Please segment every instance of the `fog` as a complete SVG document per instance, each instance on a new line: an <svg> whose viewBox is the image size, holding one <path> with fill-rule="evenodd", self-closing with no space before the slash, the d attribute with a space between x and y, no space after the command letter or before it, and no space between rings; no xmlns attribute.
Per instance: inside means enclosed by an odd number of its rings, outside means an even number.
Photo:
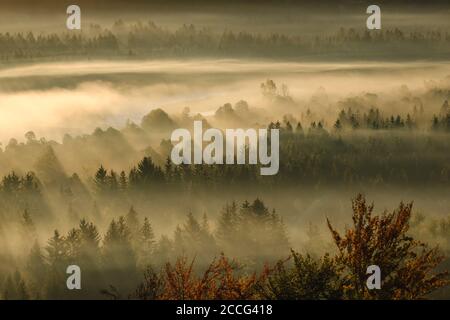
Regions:
<svg viewBox="0 0 450 320"><path fill-rule="evenodd" d="M265 107L259 85L267 79L272 79L278 83L286 84L292 97L305 103L319 90L325 90L330 104L349 96L370 93L381 95L386 98L396 93L402 85L407 85L408 89L418 93L426 91L426 81L443 81L450 72L450 65L445 62L424 62L402 63L375 62L367 63L301 63L239 60L208 60L174 61L155 61L125 62L100 61L56 63L44 63L0 69L0 83L4 84L0 96L0 140L5 144L11 138L22 139L25 132L31 130L40 136L60 141L65 133L78 134L90 133L97 127L123 127L127 120L137 121L152 109L161 107L169 113L179 113L186 106L193 111L208 115L227 102L234 103L244 98L252 107ZM329 111L316 108L311 111L325 114ZM336 107L333 113L340 111Z"/></svg>
<svg viewBox="0 0 450 320"><path fill-rule="evenodd" d="M367 32L365 5L346 2L338 6L277 4L204 4L167 6L158 2L151 6L137 0L134 9L123 9L121 2L82 3L83 30L70 32L65 29L65 10L49 0L40 6L26 2L29 6L5 2L0 17L0 236L0 298L73 298L102 299L101 290L114 285L124 298L132 296L148 265L158 269L181 257L196 258L196 272L200 272L222 253L242 263L242 274L250 274L289 256L291 249L314 258L338 252L327 226L327 219L341 231L352 223L352 200L361 192L379 215L391 212L401 203L414 202L408 235L443 249L443 267L450 265L450 197L450 62L450 23L446 3L436 1L435 5L383 3L383 30ZM192 130L194 121L203 121L203 128L264 128L280 130L280 170L275 176L260 176L260 165L175 165L171 160L171 134L177 127ZM86 277L86 291L73 293L65 290L65 265L80 264ZM450 297L447 287L441 296Z"/></svg>

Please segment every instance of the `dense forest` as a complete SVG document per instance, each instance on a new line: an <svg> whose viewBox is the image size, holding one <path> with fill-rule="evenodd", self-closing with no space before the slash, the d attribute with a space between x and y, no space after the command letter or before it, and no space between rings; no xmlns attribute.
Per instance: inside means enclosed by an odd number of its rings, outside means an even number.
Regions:
<svg viewBox="0 0 450 320"><path fill-rule="evenodd" d="M196 1L192 3L152 1L81 1L81 30L66 29L67 8L52 1L4 1L0 5L0 206L0 300L85 299L201 300L206 299L296 300L323 299L450 299L450 64L450 37L447 2L381 1L381 30L367 29L367 4L357 1L313 3L285 1ZM275 175L261 175L262 164L238 164L238 147L229 164L178 164L170 157L176 143L171 134L178 128L192 137L185 140L194 159L196 146L206 148L208 138L195 136L195 124L201 123L202 130L214 128L225 137L228 129L279 132L279 167ZM75 264L81 271L81 290L68 288L67 267ZM379 266L382 282L377 290L367 287L367 267ZM250 160L251 138L244 139L245 160Z"/></svg>
<svg viewBox="0 0 450 320"><path fill-rule="evenodd" d="M72 299L76 298L151 299L419 299L434 296L447 296L448 271L440 271L443 262L448 265L448 261L439 249L413 239L409 234L412 204L401 204L391 213L373 214L373 205L367 204L363 195L358 195L352 202L354 225L341 236L328 220L328 226L334 242L338 249L335 256L326 253L323 257L291 251L289 256L289 242L281 219L274 211L270 212L261 200L257 199L251 203L229 204L224 207L216 230L211 231L206 216L200 222L191 214L187 215L185 223L176 228L172 240L165 236L156 241L151 224L146 216L143 220L132 206L127 214L111 221L104 235L100 235L96 225L83 219L64 236L56 230L42 249L36 239L36 229L27 210L22 217L21 228L30 253L23 259L22 268L6 274L2 282L3 299ZM83 291L68 291L65 287L65 266L75 263L83 269ZM365 285L367 266L375 263L384 269L383 290L369 291ZM441 232L448 235L448 218L439 223L432 235L437 236ZM239 257L243 251L248 263L242 264L224 254ZM282 254L286 255L277 262L267 263ZM249 256L247 252L258 252L257 256ZM206 257L212 260L209 264Z"/></svg>
<svg viewBox="0 0 450 320"><path fill-rule="evenodd" d="M265 33L261 34L242 31L237 32L228 30L221 32L213 31L205 27L197 27L193 25L184 25L174 30L158 26L154 22L127 24L118 19L110 29L93 24L85 31L74 33L66 33L36 34L31 31L24 33L0 33L0 61L4 63L29 62L45 60L50 61L85 58L94 59L104 58L108 59L117 58L131 59L160 58L216 57L221 58L263 58L319 60L323 58L332 59L347 57L349 59L395 59L395 55L401 55L402 59L445 59L450 52L450 32L443 30L427 30L403 31L397 28L370 32L364 29L343 28L332 34L316 36L306 35L302 36L276 33Z"/></svg>
<svg viewBox="0 0 450 320"><path fill-rule="evenodd" d="M192 115L187 107L181 114L170 115L161 109L155 109L143 117L140 124L129 123L122 129L97 129L90 135L77 136L65 135L61 142L38 139L32 131L26 133L24 143L12 138L0 155L2 168L11 170L4 173L0 186L0 233L2 244L2 269L1 290L3 299L76 298L115 298L170 299L245 298L268 299L377 298L402 299L447 296L445 266L449 264L446 256L450 249L448 230L450 216L426 216L422 212L412 213L412 205L402 204L389 215L372 216L372 206L360 195L353 200L353 219L363 219L355 227L367 241L347 231L344 239L332 225L333 214L328 212L330 236L323 232L324 220L308 218L287 228L285 218L292 222L291 207L285 203L297 191L320 193L328 188L378 190L382 188L417 190L432 189L436 198L449 193L450 170L449 137L450 108L446 99L437 109L435 115L426 114L419 98L409 114L392 114L356 99L340 101L336 119L328 122L308 109L296 115L289 113L259 126L280 130L280 172L272 177L260 176L256 165L174 165L168 156L172 147L169 137L174 128L200 120L206 125L226 123L243 124L251 113L253 120L269 119L265 111L251 108L245 101L220 106L212 116ZM385 281L386 289L373 293L361 286L365 279L359 270L371 262L382 264L391 274ZM261 92L273 107L290 109L296 103L284 85L280 90L272 80L261 83ZM65 265L78 264L83 270L84 290L74 294L65 288ZM441 248L425 247L410 236L415 236ZM385 243L390 236L396 245L382 250L378 249ZM298 227L305 232L305 238L291 237ZM266 197L283 209L270 208L264 201ZM196 204L206 200L218 204L211 207ZM355 249L349 252L347 242L355 242ZM186 280L184 287L179 288L178 277ZM352 259L361 250L367 256ZM411 284L413 272L420 279ZM178 223L180 214L185 216L183 223ZM448 198L440 206L448 208Z"/></svg>

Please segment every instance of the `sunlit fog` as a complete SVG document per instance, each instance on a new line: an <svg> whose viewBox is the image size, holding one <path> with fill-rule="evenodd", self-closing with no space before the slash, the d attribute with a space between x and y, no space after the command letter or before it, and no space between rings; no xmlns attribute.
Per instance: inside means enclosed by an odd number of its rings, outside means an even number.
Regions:
<svg viewBox="0 0 450 320"><path fill-rule="evenodd" d="M329 3L296 5L290 2L197 3L190 8L178 1L148 3L136 0L135 7L120 1L81 1L81 30L68 30L66 7L50 0L40 3L4 1L0 11L0 299L450 299L447 270L450 265L450 6L445 1L405 4L403 0L381 4L381 30L368 30L366 5L345 1L331 10ZM173 163L173 131L182 128L194 137L194 121L218 134L233 129L275 130L278 147L268 148L279 157L279 168L274 175L261 175L261 153L243 164L216 162ZM370 291L353 270L365 270L371 264L382 268L382 289ZM77 265L83 270L83 291L66 289L66 266ZM192 286L179 288L170 279L187 276ZM206 147L207 139L186 142L195 157L195 146ZM201 283L205 270L217 272L207 286ZM320 284L306 282L322 272L327 275ZM244 136L242 150L250 151ZM227 143L213 141L222 148Z"/></svg>

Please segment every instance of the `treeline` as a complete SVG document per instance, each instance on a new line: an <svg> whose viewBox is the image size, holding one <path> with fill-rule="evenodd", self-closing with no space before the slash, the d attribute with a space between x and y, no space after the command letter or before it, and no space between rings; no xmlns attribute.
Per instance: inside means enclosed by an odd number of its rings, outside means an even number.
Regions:
<svg viewBox="0 0 450 320"><path fill-rule="evenodd" d="M156 243L150 223L146 217L141 225L137 213L131 208L127 216L113 220L103 238L95 225L84 220L63 236L56 230L43 250L36 241L24 264L0 280L0 288L3 299L70 299L77 298L94 299L99 298L130 299L419 299L428 298L448 285L448 272L438 270L444 258L439 250L413 238L408 232L412 211L412 204L401 204L393 212L374 215L373 205L367 204L364 196L358 195L352 202L352 225L341 235L329 220L328 226L338 253L316 257L291 250L289 259L285 241L277 235L282 245L278 247L270 237L270 216L261 201L256 200L250 205L246 203L242 204L238 217L252 223L251 229L244 225L242 231L253 232L259 229L261 238L269 241L256 247L248 246L255 239L250 235L235 239L231 247L236 248L236 243L268 262L264 254L268 244L278 251L276 256L285 255L283 259L268 264L258 270L254 266L244 265L226 256L235 256L233 252L218 254L204 265L185 251L177 251L178 258L172 260L167 255L178 246L182 245L195 253L203 254L203 247L208 246L215 237L208 229L206 222L200 223L189 214L186 224L176 230L173 242L164 236ZM82 290L67 291L65 270L70 263L82 267ZM226 207L222 215L222 224L218 224L217 240L237 236L231 230L235 225L227 218L234 210L232 205ZM380 289L370 291L366 283L368 266L377 265L381 269ZM177 243L181 233L182 243Z"/></svg>
<svg viewBox="0 0 450 320"><path fill-rule="evenodd" d="M71 57L108 56L114 56L119 54L119 44L118 40L111 32L107 32L91 37L86 37L79 34L71 35L73 34L42 34L35 36L33 32L28 32L27 34L19 33L15 34L5 33L0 33L0 57L3 62L27 60L54 59Z"/></svg>
<svg viewBox="0 0 450 320"><path fill-rule="evenodd" d="M450 108L447 99L442 106L439 115L433 115L432 121L424 121L424 113L422 108L419 112L415 107L412 114L407 113L405 117L399 114L388 117L383 117L383 112L377 108L372 108L366 113L365 111L362 115L360 111L353 111L350 107L346 110L341 110L337 118L332 127L327 129L323 121L312 121L308 129L308 133L320 133L320 131L331 133L339 132L343 129L362 129L379 130L402 129L426 129L433 131L450 132ZM270 129L279 129L285 132L291 132L304 133L304 129L300 121L293 125L290 120L286 118L283 121L271 122L268 127ZM307 116L310 111L308 109Z"/></svg>
<svg viewBox="0 0 450 320"><path fill-rule="evenodd" d="M419 111L415 105L412 115L408 113L405 118L400 115L394 116L394 115L384 118L381 111L377 108L371 108L368 113L362 115L358 112L353 112L350 107L347 111L341 109L338 118L334 124L334 129L339 130L343 128L360 129L358 128L369 129L400 129L404 128L409 129L414 129L419 127L418 123L423 116L424 111L422 107ZM441 108L439 115L434 115L432 122L428 127L433 130L440 130L450 132L450 108L446 99Z"/></svg>
<svg viewBox="0 0 450 320"><path fill-rule="evenodd" d="M311 55L326 56L377 57L395 58L399 55L408 58L430 57L445 58L450 50L450 33L442 30L416 31L403 31L397 28L372 31L340 28L336 33L318 36L274 34L259 34L242 31L238 32L226 31L219 33L192 25L184 25L173 31L159 26L152 22L127 24L120 20L115 22L111 29L102 28L98 25L91 25L86 33L39 34L35 36L34 32L12 34L8 33L0 33L0 57L2 61L15 61L47 58L52 59L76 57L168 57L211 56L224 57L235 56L292 58Z"/></svg>
<svg viewBox="0 0 450 320"><path fill-rule="evenodd" d="M72 212L88 210L83 204L111 196L115 199L124 199L137 197L141 194L158 194L166 192L179 192L186 193L198 191L219 193L224 190L242 190L250 186L254 189L263 191L273 186L298 187L339 185L348 187L363 186L448 186L450 179L450 173L447 135L442 136L408 130L397 132L376 131L368 134L359 134L357 129L333 129L329 132L319 123L313 123L307 130L297 125L295 129L287 123L273 123L273 126L281 128L280 145L280 169L277 175L270 177L260 175L258 165L174 165L170 159L170 142L164 141L164 148L153 156L144 156L129 169L118 169L101 165L94 169L90 179L81 179L77 174L67 175L62 167L66 165L57 155L66 153L73 149L79 158L89 158L89 153L83 154L83 148L90 149L90 145L101 146L97 154L114 154L115 149L121 150L125 140L119 131L104 131L101 136L94 135L87 140L83 137L80 142L71 141L59 146L37 141L21 146L8 146L3 157L14 154L16 159L20 159L33 149L39 156L34 158L33 173L20 175L13 172L8 174L3 178L0 190L3 199L0 203L0 211L9 212L8 207L22 203L37 202L42 192L46 189L58 190L66 203L73 203ZM90 161L94 163L108 163L109 156ZM115 143L113 151L103 142ZM140 155L130 153L129 160ZM38 206L40 212L45 210L43 204ZM17 203L17 197L24 200Z"/></svg>
<svg viewBox="0 0 450 320"><path fill-rule="evenodd" d="M139 192L149 190L157 193L162 190L195 191L217 191L233 187L239 189L251 186L256 189L261 190L271 186L309 186L313 185L372 186L412 186L419 185L448 186L450 176L448 162L444 161L448 156L445 151L433 149L432 153L425 153L431 150L427 143L428 137L379 138L372 137L346 141L338 137L323 135L319 132L305 137L295 133L284 136L286 146L280 150L280 158L287 162L280 163L280 172L274 177L261 177L257 165L237 165L233 166L217 165L173 165L169 158L163 168L154 164L150 157L145 158L127 173L124 171L118 172L100 167L93 180L97 194L114 194ZM445 145L449 142L436 140L436 147Z"/></svg>
<svg viewBox="0 0 450 320"><path fill-rule="evenodd" d="M128 292L136 285L143 271L149 266L159 268L168 262L182 256L191 258L195 257L196 263L200 268L208 264L210 259L222 252L239 259L252 262L252 267L280 258L290 249L287 235L280 217L274 211L270 211L261 200L257 199L251 203L245 202L240 205L234 202L225 206L221 214L216 228L212 229L205 215L200 221L190 212L187 216L185 222L176 228L171 238L165 235L157 238L148 217L143 217L131 207L126 215L112 220L102 236L95 224L83 218L76 227L63 234L55 230L53 236L41 247L38 241L37 227L26 210L23 215L22 226L22 238L29 253L22 265L15 265L20 272L4 266L0 283L2 299L37 299L41 298L58 299L78 296L67 291L65 284L66 275L65 270L68 265L77 264L83 271L83 290L78 297L92 298L99 297L100 290L112 286L122 291ZM3 229L0 237L8 237ZM10 269L9 276L5 269Z"/></svg>
<svg viewBox="0 0 450 320"><path fill-rule="evenodd" d="M400 116L385 119L378 117L376 121L370 118L379 111L371 110L368 116L363 116L364 121L357 125L351 122L338 121L332 129L328 130L319 122L314 122L305 130L299 122L294 129L289 121L271 123L268 127L281 129L280 144L280 169L278 175L271 177L260 176L258 165L173 165L168 154L164 164L156 164L150 157L146 157L128 172L123 171L117 172L100 167L97 171L93 180L98 193L152 189L157 190L162 186L179 190L218 190L232 186L238 189L247 186L254 188L266 188L270 186L304 186L317 185L372 186L395 185L411 186L418 185L448 186L450 179L449 155L447 151L449 146L448 137L415 131L417 127L409 116L405 123ZM374 131L367 134L358 134L361 129L370 129ZM360 119L351 115L348 119ZM442 132L448 132L445 126Z"/></svg>

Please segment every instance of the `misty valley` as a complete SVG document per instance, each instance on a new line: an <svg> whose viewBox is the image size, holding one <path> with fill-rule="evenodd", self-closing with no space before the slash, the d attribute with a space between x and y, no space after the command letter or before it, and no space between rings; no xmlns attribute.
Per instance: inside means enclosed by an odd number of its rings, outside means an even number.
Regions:
<svg viewBox="0 0 450 320"><path fill-rule="evenodd" d="M0 28L0 299L105 299L194 300L449 299L450 235L450 30L442 7L429 11L420 23L420 6L404 13L382 9L383 24L380 30L366 30L364 9L346 14L336 10L319 19L312 7L295 14L288 8L277 7L268 13L243 15L239 6L216 12L213 6L202 11L130 11L92 11L79 30L67 30L52 23L59 13L43 15L18 26L6 15ZM380 283L372 287L365 285L369 270L379 270ZM81 271L81 279L68 288L68 269ZM183 306L179 313L209 313L209 308ZM260 6L259 13L270 7Z"/></svg>

